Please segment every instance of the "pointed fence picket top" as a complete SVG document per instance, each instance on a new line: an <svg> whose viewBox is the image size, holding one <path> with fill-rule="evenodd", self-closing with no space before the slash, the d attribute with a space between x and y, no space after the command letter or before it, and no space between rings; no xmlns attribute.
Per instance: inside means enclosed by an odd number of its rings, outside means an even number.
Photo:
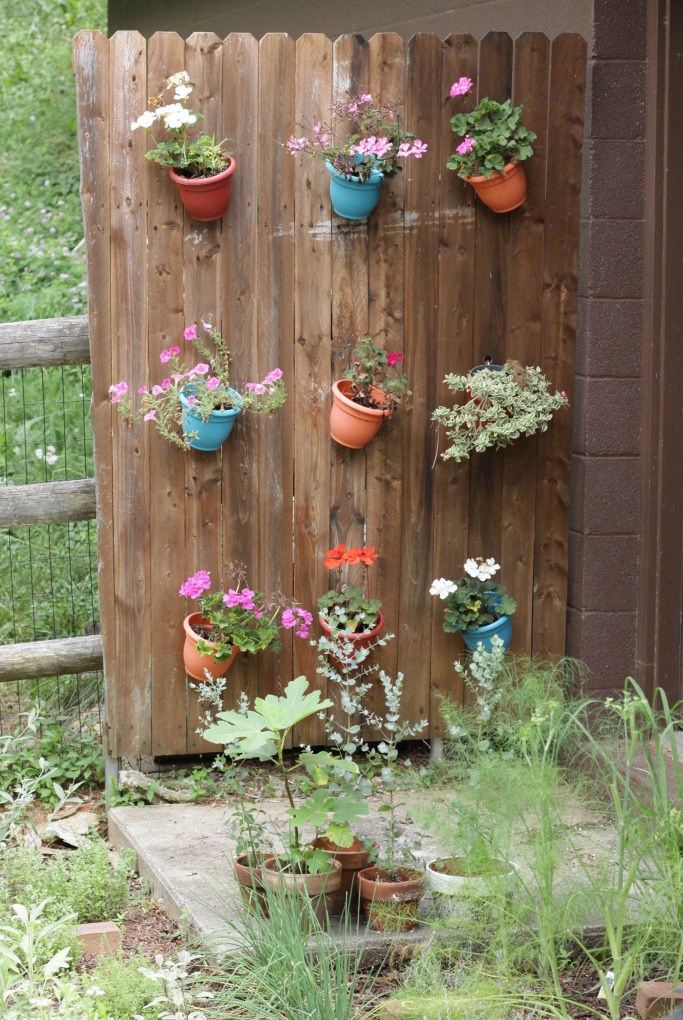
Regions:
<svg viewBox="0 0 683 1020"><path fill-rule="evenodd" d="M567 502L572 414L560 413L546 433L457 465L434 460L437 441L429 416L447 396L442 377L465 372L487 354L541 365L556 386L573 394L581 155L586 46L581 37L491 33L478 43L468 35L415 35L408 43L392 33L329 39L313 33L301 37L194 34L187 40L163 31L146 40L134 32L79 32L74 42L84 217L88 253L102 634L111 745L114 754L176 755L210 749L197 733L200 710L182 664L184 604L176 592L186 576L203 567L222 583L230 562L243 561L255 586L294 595L309 609L330 584L321 556L330 544L376 545L382 559L369 572L369 593L382 599L388 629L397 637L380 655L387 669L406 673L404 708L412 719L430 718L429 736L440 736L439 694L463 695L452 666L463 645L441 629L441 605L427 593L433 576L457 576L467 555L494 555L502 564L501 578L517 599L513 650L548 656L564 654L568 542ZM107 390L112 382L148 383L162 348L181 339L183 326L201 316L221 325L233 353L235 379L243 383L280 366L289 394L284 410L264 421L242 416L227 444L215 454L182 453L143 427L129 428L110 409ZM366 91L392 104L430 148L385 187L379 206L368 221L346 222L332 213L324 167L283 147L297 121L314 121L347 92ZM167 174L145 160L146 138L129 127L170 72L188 69L208 131L229 140L237 162L231 207L221 222L199 224L188 217ZM444 164L454 146L449 117L484 95L525 103L525 122L538 136L528 170L528 202L511 215L493 215ZM353 344L367 333L404 355L414 394L411 410L396 414L366 451L349 451L330 442L328 420L331 385L347 365ZM238 657L227 676L227 698L274 691L300 672L319 686L314 651L288 634L280 653ZM453 103L448 88L462 74L475 80L477 93ZM295 739L315 743L325 739L321 722L311 719Z"/></svg>

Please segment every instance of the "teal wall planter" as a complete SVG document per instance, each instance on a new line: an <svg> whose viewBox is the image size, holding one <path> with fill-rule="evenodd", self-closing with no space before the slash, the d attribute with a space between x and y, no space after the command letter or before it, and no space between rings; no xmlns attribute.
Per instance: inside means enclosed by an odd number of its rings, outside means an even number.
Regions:
<svg viewBox="0 0 683 1020"><path fill-rule="evenodd" d="M324 163L330 176L330 195L334 212L343 218L353 220L362 220L368 217L379 202L384 175L379 171L373 171L369 179L362 183L347 175L340 174L328 160Z"/></svg>
<svg viewBox="0 0 683 1020"><path fill-rule="evenodd" d="M232 430L237 416L240 412L242 401L239 393L231 389L230 393L237 406L229 410L213 411L207 421L203 421L199 415L193 412L188 403L188 398L192 393L192 387L188 387L178 393L182 409L182 425L183 433L190 446L195 449L207 452L219 449L228 437Z"/></svg>
<svg viewBox="0 0 683 1020"><path fill-rule="evenodd" d="M480 641L487 652L492 651L491 639L495 635L503 641L503 650L507 651L511 641L512 633L511 617L503 615L496 621L471 631L461 632L466 646L472 651L476 650Z"/></svg>

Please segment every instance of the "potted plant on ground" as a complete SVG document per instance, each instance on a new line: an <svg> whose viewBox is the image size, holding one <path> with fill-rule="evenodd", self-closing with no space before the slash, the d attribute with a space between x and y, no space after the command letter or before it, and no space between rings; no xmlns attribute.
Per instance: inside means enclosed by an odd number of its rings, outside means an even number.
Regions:
<svg viewBox="0 0 683 1020"><path fill-rule="evenodd" d="M459 461L468 457L473 451L480 453L492 447L504 448L521 436L529 436L546 430L555 412L568 404L566 392L551 392L551 385L539 367L523 367L518 361L508 360L504 366L488 365L477 366L464 376L453 374L447 375L444 381L453 394L466 394L466 402L452 407L441 406L435 409L431 418L445 429L448 445L441 455L444 460L453 459Z"/></svg>
<svg viewBox="0 0 683 1020"><path fill-rule="evenodd" d="M494 634L501 642L505 651L509 646L512 634L511 615L516 611L516 604L505 587L491 581L500 568L492 557L485 560L479 557L468 559L463 566L467 576L454 581L443 578L433 580L429 594L436 595L445 601L443 630L448 633L459 630L467 647L472 650L482 647L490 653Z"/></svg>
<svg viewBox="0 0 683 1020"><path fill-rule="evenodd" d="M366 220L379 201L383 181L400 171L402 162L409 157L421 158L427 152L427 145L401 127L398 113L392 106L376 104L368 93L339 102L332 108L333 127L319 122L310 127L311 137L292 135L286 144L292 154L304 152L323 160L330 176L330 193L334 211L341 217L352 220ZM352 122L356 127L343 139L335 138L335 121Z"/></svg>
<svg viewBox="0 0 683 1020"><path fill-rule="evenodd" d="M286 399L282 369L272 369L261 382L247 382L241 393L230 386L230 353L220 332L206 322L200 331L194 323L184 330L185 340L193 344L198 361L189 367L181 358L180 347L173 346L160 352L160 361L165 366L166 378L149 388L144 385L136 389L141 401L135 410L130 400L128 383L122 381L110 387L111 401L129 422L142 420L152 422L164 438L185 449L191 448L202 451L214 451L220 448L230 434L238 415L243 411L264 415L273 413L283 405Z"/></svg>
<svg viewBox="0 0 683 1020"><path fill-rule="evenodd" d="M330 429L332 437L340 445L353 449L360 449L367 445L377 433L381 425L402 401L408 401L411 395L408 388L409 378L399 367L403 361L403 355L398 352L388 352L374 344L369 336L359 342L354 352L354 360L352 366L344 372L344 379L333 382L333 404L330 417Z"/></svg>
<svg viewBox="0 0 683 1020"><path fill-rule="evenodd" d="M388 801L381 809L387 816L385 847L377 863L358 872L357 879L361 904L371 929L399 932L409 930L415 926L419 904L425 892L425 876L423 871L415 866L412 849L399 844L402 831L396 814L402 805L396 801L396 793L399 788L398 767L398 742L416 737L428 724L425 719L412 726L399 718L404 679L400 672L394 681L381 669L379 679L383 689L386 707L383 718L370 710L364 711L366 723L382 736L380 743L369 751L368 759L378 767L380 777L388 796Z"/></svg>
<svg viewBox="0 0 683 1020"><path fill-rule="evenodd" d="M230 574L236 585L225 593L219 591L206 595L211 586L210 572L201 570L187 579L179 590L180 597L198 600L202 610L188 614L184 620L185 642L183 654L186 671L194 679L203 680L208 672L213 677L222 677L231 665L238 651L254 654L267 648L280 650L279 634L282 628L295 630L296 635L304 639L308 637L313 615L280 593L267 595L250 589L246 584L246 569L240 564L230 564Z"/></svg>
<svg viewBox="0 0 683 1020"><path fill-rule="evenodd" d="M236 166L234 158L224 147L226 142L216 142L215 138L204 134L195 139L188 139L188 129L202 119L203 115L187 108L186 101L193 90L187 71L181 71L168 77L164 91L173 91L173 102L167 105L163 92L150 100L151 109L144 112L131 125L131 131L141 127L148 131L154 142L154 148L146 153L146 158L170 169L170 177L178 187L182 201L192 218L199 221L211 221L221 218L227 210L232 196L232 175ZM169 134L168 140L156 140L152 127L160 122Z"/></svg>
<svg viewBox="0 0 683 1020"><path fill-rule="evenodd" d="M447 161L447 167L457 171L459 177L472 185L480 199L495 212L502 213L510 211L522 205L526 198L526 179L522 163L533 154L532 144L536 138L536 134L525 128L521 121L523 106L513 107L510 98L503 103L484 97L471 112L455 115L451 120L452 130L463 139ZM473 87L471 79L463 77L451 87L451 98L469 93Z"/></svg>
<svg viewBox="0 0 683 1020"><path fill-rule="evenodd" d="M319 921L325 923L331 898L339 887L341 879L341 865L335 859L304 840L301 827L310 826L317 836L323 832L339 846L349 846L353 839L348 825L369 811L366 802L350 787L342 797L328 788L333 775L358 772L358 765L325 751L300 750L293 762L285 761L284 751L293 727L311 716L320 714L333 705L330 700L321 700L320 691L308 691L309 684L303 675L288 683L283 695L270 695L255 699L253 710L218 712L215 723L203 733L207 741L226 746L226 754L237 760L252 758L271 762L277 769L283 783L288 805L284 853L267 859L262 866L262 879L265 884L288 895L308 896Z"/></svg>
<svg viewBox="0 0 683 1020"><path fill-rule="evenodd" d="M491 898L498 899L501 892L506 893L516 874L515 865L496 854L491 833L485 832L476 805L472 806L456 795L450 804L449 813L458 817L453 832L458 848L458 854L436 858L428 862L426 872L427 884L432 892L437 912L443 917L456 919L462 915L463 902Z"/></svg>
<svg viewBox="0 0 683 1020"><path fill-rule="evenodd" d="M374 547L348 548L341 544L326 552L323 562L326 568L339 571L340 580L338 588L331 589L317 600L320 625L326 635L341 649L345 641L356 647L367 647L377 638L384 626L380 600L367 598L364 593L367 569L378 557ZM347 565L361 565L363 569L363 585L349 585L341 582L341 571Z"/></svg>

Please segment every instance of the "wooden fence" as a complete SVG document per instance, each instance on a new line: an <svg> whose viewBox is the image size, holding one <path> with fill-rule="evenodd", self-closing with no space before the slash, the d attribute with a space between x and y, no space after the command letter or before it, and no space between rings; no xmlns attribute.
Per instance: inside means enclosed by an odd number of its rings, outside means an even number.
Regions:
<svg viewBox="0 0 683 1020"><path fill-rule="evenodd" d="M479 43L469 36L418 35L406 43L393 34L342 37L333 43L321 35L267 37L157 34L147 41L138 34L80 32L74 45L89 283L103 651L113 753L176 754L201 750L196 703L181 664L183 605L176 592L184 577L202 567L220 582L231 559L246 562L253 587L293 594L307 608L331 585L321 554L336 543L376 545L381 557L369 574L370 593L382 599L388 628L397 635L383 656L388 669L406 674L405 710L414 718L430 717L432 736L439 736L438 692L459 692L453 662L461 648L459 638L442 633L441 603L427 594L433 576L458 576L467 555L495 556L502 565L501 579L516 597L515 648L544 655L565 651L570 412L561 412L545 435L459 465L435 461L436 437L429 416L448 395L441 381L447 372L464 372L487 355L537 364L572 397L585 49L580 37L490 34ZM183 327L204 315L221 325L234 355L234 378L241 383L281 366L290 398L279 414L261 422L244 414L221 452L188 454L166 444L150 427L126 427L108 404L107 387L123 378L134 388L157 377L161 349L182 340ZM379 207L366 224L343 221L332 214L324 166L283 147L296 122L325 118L332 100L362 90L395 104L430 150L385 187ZM222 222L201 225L186 217L167 175L144 159L148 138L129 127L168 75L184 67L196 84L192 106L201 108L208 132L230 140L237 162L231 208ZM525 123L539 135L528 169L529 195L524 208L503 217L490 213L444 163L455 146L449 118L466 104L449 99L450 85L463 74L473 78L479 95L525 103ZM356 340L367 333L404 354L414 393L412 410L398 414L365 451L347 451L329 441L330 382L342 374ZM230 671L228 695L268 693L301 672L316 683L314 650L305 642L286 640L281 655L240 656ZM298 740L322 742L323 726L315 719L297 733Z"/></svg>

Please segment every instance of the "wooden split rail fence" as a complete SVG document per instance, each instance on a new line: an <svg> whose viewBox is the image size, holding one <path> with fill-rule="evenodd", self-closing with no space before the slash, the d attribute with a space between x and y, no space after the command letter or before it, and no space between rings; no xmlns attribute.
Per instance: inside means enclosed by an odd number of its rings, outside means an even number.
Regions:
<svg viewBox="0 0 683 1020"><path fill-rule="evenodd" d="M28 368L87 364L90 360L88 321L86 317L69 318L0 324L0 371ZM96 488L94 479L78 480L0 487L0 529L73 522L95 519L96 513ZM0 646L0 683L31 678L81 673L102 669L102 643L99 635L91 635L20 643Z"/></svg>
<svg viewBox="0 0 683 1020"><path fill-rule="evenodd" d="M117 33L80 32L74 42L84 217L88 257L102 634L112 752L178 754L205 748L196 733L198 708L182 666L184 606L177 593L183 578L203 567L221 585L230 560L246 563L252 587L292 594L309 609L331 584L321 556L330 544L375 545L380 555L367 580L396 638L382 654L386 668L406 674L404 708L411 718L430 718L430 736L439 737L438 694L458 691L453 662L461 648L458 637L442 633L441 605L427 593L434 576L458 577L467 555L495 556L519 608L514 619L515 649L545 655L563 654L565 645L568 479L572 415L560 413L547 433L457 465L436 461L431 412L449 396L442 381L447 372L464 372L487 355L541 365L557 387L573 393L580 187L586 46L578 36L488 34L479 44L471 36L416 35L407 43L393 33L328 39L321 35L231 36ZM229 340L238 385L282 367L289 396L283 411L264 421L242 416L222 452L189 454L168 445L149 425L128 427L108 404L108 386L124 378L132 389L157 381L161 349L182 341L184 326L209 315ZM283 146L298 122L324 120L334 100L362 91L396 105L406 125L430 147L386 185L377 210L367 222L351 223L332 215L324 166ZM237 162L231 207L222 222L200 224L187 217L167 173L145 160L148 138L130 127L170 74L184 67L194 83L191 106L204 114L203 129L229 141ZM525 104L524 122L539 135L527 167L529 192L523 209L496 217L445 164L455 145L449 117L484 95ZM414 393L412 410L397 414L366 451L349 451L330 443L330 384L347 367L354 342L367 333L404 354ZM286 640L280 655L239 656L228 675L228 695L268 693L302 672L317 684L315 652L307 642ZM463 74L475 80L476 92L464 100L450 100L450 85ZM314 718L294 738L316 744L325 738L321 723Z"/></svg>

